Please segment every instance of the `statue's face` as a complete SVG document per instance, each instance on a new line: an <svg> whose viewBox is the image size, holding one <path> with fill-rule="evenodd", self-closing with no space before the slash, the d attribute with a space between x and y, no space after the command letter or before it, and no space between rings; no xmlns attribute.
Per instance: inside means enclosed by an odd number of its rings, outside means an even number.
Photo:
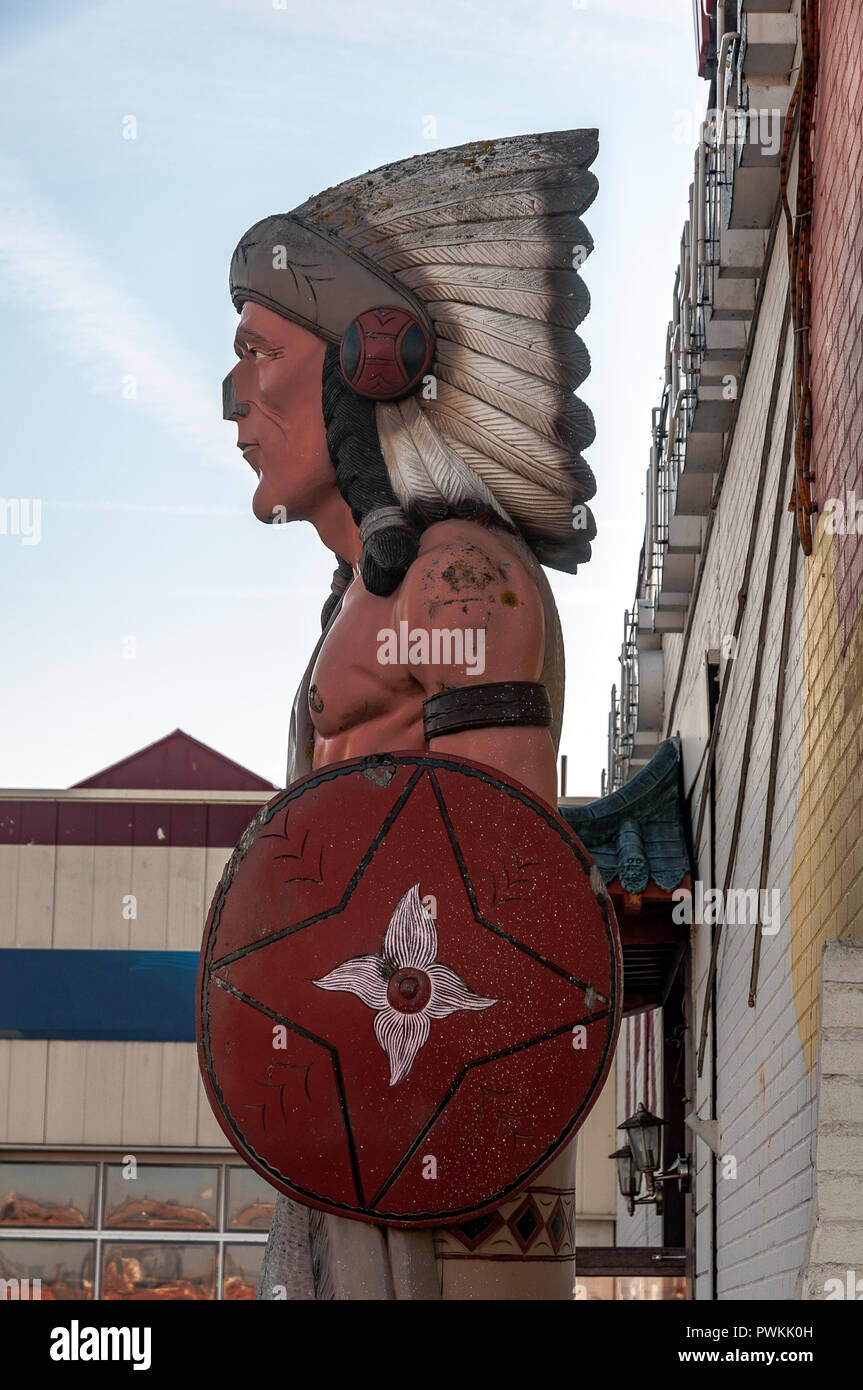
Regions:
<svg viewBox="0 0 863 1390"><path fill-rule="evenodd" d="M321 380L326 344L309 331L250 301L243 307L235 339L235 348L239 361L230 374L237 402L238 445L260 479L251 504L256 518L268 522L311 518L335 486L335 472L328 454L321 401Z"/></svg>

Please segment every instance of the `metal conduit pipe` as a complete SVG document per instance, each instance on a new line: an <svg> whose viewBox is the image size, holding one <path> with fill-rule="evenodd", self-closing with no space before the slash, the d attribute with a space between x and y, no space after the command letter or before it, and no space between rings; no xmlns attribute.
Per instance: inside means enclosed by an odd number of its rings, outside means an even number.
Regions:
<svg viewBox="0 0 863 1390"><path fill-rule="evenodd" d="M669 416L668 422L664 453L665 469L669 498L669 511L672 505L672 496L676 499L677 483L677 476L674 457L674 432L672 426L673 417Z"/></svg>
<svg viewBox="0 0 863 1390"><path fill-rule="evenodd" d="M752 516L752 522L733 631L732 651L736 649L748 597L748 590L755 550L757 530L772 440L772 427L778 396L790 319L790 299L787 293L779 339L763 440L760 465ZM735 663L734 658L729 658L723 676L708 749L706 770L702 788L696 833L694 839L694 852L698 854L707 806L707 787L715 756L724 708Z"/></svg>
<svg viewBox="0 0 863 1390"><path fill-rule="evenodd" d="M693 241L693 253L694 271L691 284L691 299L694 313L700 301L699 288L699 272L707 263L706 244L706 204L707 198L706 175L706 164L707 154L705 130L706 123L702 123L699 143L696 149L694 190L695 214Z"/></svg>
<svg viewBox="0 0 863 1390"><path fill-rule="evenodd" d="M651 467L651 497L653 530L650 538L651 554L651 563L654 575L654 586L657 593L661 584L662 569L659 536L659 530L661 523L659 478L658 459L657 465Z"/></svg>
<svg viewBox="0 0 863 1390"><path fill-rule="evenodd" d="M687 295L682 302L682 328L679 358L679 371L681 376L686 377L692 375L691 356L693 349L691 338L691 328L690 303Z"/></svg>
<svg viewBox="0 0 863 1390"><path fill-rule="evenodd" d="M689 343L689 325L687 308L688 302L688 296L686 288L690 280L689 257L689 232L690 224L688 220L684 225L681 241L681 257L680 268L681 278L678 302L679 306L679 319L681 331L680 340L680 351L682 355L687 351Z"/></svg>
<svg viewBox="0 0 863 1390"><path fill-rule="evenodd" d="M724 33L718 45L717 68L717 109L723 119L725 114L725 66L730 45L741 37L740 31L731 31Z"/></svg>
<svg viewBox="0 0 863 1390"><path fill-rule="evenodd" d="M690 235L689 296L691 311L694 315L698 299L698 271L699 257L698 253L699 237L699 153L701 148L699 143L695 153L693 179L690 194L690 223L691 231Z"/></svg>
<svg viewBox="0 0 863 1390"><path fill-rule="evenodd" d="M647 478L647 503L646 540L648 575L648 583L652 586L653 578L653 552L654 514L653 480L654 474L653 459L652 455Z"/></svg>
<svg viewBox="0 0 863 1390"><path fill-rule="evenodd" d="M679 338L680 324L680 288L681 272L680 265L677 266L673 290L672 315L673 338Z"/></svg>
<svg viewBox="0 0 863 1390"><path fill-rule="evenodd" d="M766 888L772 841L773 816L782 728L782 717L787 673L791 623L799 546L796 534L792 533L786 584L785 603L777 682L774 705L772 734L759 886L759 905L761 901L760 891ZM761 934L760 913L754 927L748 1005L754 1008L756 1004L760 968ZM790 408L793 417L793 401Z"/></svg>
<svg viewBox="0 0 863 1390"><path fill-rule="evenodd" d="M756 335L755 326L758 324L781 214L781 205L777 203L768 241L763 272L759 279L752 321L753 328L749 332L731 424L726 436L717 479L712 495L705 534L688 611L675 687L669 707L668 730L673 730L677 703L682 685L695 611L702 581L705 572L710 544L719 501L730 456Z"/></svg>
<svg viewBox="0 0 863 1390"><path fill-rule="evenodd" d="M789 404L779 466L779 477L763 591L755 661L740 768L734 818L722 891L722 901L726 902L733 877L747 787L751 750L759 700L778 541L782 520L787 510L787 468L793 423L793 410ZM719 946L724 924L721 918L715 925L701 1025L696 1075L701 1076L707 1043L708 1013L715 1010L715 985ZM772 415L768 422L768 432L772 441ZM753 516L753 535L757 527L759 517Z"/></svg>
<svg viewBox="0 0 863 1390"><path fill-rule="evenodd" d="M681 408L686 395L679 392L674 403L670 418L668 435L669 447L669 458L676 458L678 432ZM679 472L679 468L675 462L675 473ZM677 480L675 476L675 486Z"/></svg>

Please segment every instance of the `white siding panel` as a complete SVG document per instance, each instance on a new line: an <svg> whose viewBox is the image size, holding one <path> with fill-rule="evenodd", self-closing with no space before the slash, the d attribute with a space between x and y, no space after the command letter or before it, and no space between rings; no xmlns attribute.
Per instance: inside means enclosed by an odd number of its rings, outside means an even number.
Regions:
<svg viewBox="0 0 863 1390"><path fill-rule="evenodd" d="M96 872L96 850L94 846L61 845L57 847L56 863L53 944L54 949L86 949L92 945L93 927L94 891Z"/></svg>
<svg viewBox="0 0 863 1390"><path fill-rule="evenodd" d="M94 881L93 924L90 944L97 949L124 949L129 945L131 930L136 924L123 916L124 897L132 892L132 848L128 846L98 846L94 853L95 877Z"/></svg>
<svg viewBox="0 0 863 1390"><path fill-rule="evenodd" d="M195 1044L172 1043L163 1045L158 1143L165 1146L195 1146L198 1121L198 1095L199 1077Z"/></svg>
<svg viewBox="0 0 863 1390"><path fill-rule="evenodd" d="M0 1143L9 1141L9 1107L12 1088L11 1084L12 1068L12 1040L0 1039Z"/></svg>
<svg viewBox="0 0 863 1390"><path fill-rule="evenodd" d="M229 1150L232 1148L214 1116L199 1073L198 1082L198 1113L197 1142L200 1147L223 1147Z"/></svg>
<svg viewBox="0 0 863 1390"><path fill-rule="evenodd" d="M40 1144L44 1141L46 1076L47 1072L47 1042L36 1040L0 1040L0 1142L12 1144Z"/></svg>
<svg viewBox="0 0 863 1390"><path fill-rule="evenodd" d="M124 1072L123 1043L90 1041L86 1043L85 1066L86 1070L84 1112L85 1130L88 1144L116 1144L122 1142L122 1119Z"/></svg>
<svg viewBox="0 0 863 1390"><path fill-rule="evenodd" d="M51 948L56 846L29 844L18 847L18 875L15 946L33 949Z"/></svg>
<svg viewBox="0 0 863 1390"><path fill-rule="evenodd" d="M137 902L137 920L128 924L131 928L130 943L133 948L141 950L164 950L167 946L168 877L169 859L166 846L158 847L137 846L134 850L130 892L135 895Z"/></svg>
<svg viewBox="0 0 863 1390"><path fill-rule="evenodd" d="M5 844L0 846L0 948L9 948L18 944L16 934L18 885L20 854L20 846Z"/></svg>
<svg viewBox="0 0 863 1390"><path fill-rule="evenodd" d="M123 1043L124 1073L122 1107L122 1143L126 1146L154 1144L158 1135L161 1098L163 1043Z"/></svg>
<svg viewBox="0 0 863 1390"><path fill-rule="evenodd" d="M209 848L207 852L205 888L205 913L209 911L211 902L232 852L232 848Z"/></svg>
<svg viewBox="0 0 863 1390"><path fill-rule="evenodd" d="M83 1144L89 1142L85 1126L86 1054L88 1044L84 1042L52 1041L48 1043L48 1063L45 1136L46 1144Z"/></svg>
<svg viewBox="0 0 863 1390"><path fill-rule="evenodd" d="M167 852L169 857L167 930L167 948L179 950L199 950L209 904L207 892L207 850L202 848L171 847Z"/></svg>

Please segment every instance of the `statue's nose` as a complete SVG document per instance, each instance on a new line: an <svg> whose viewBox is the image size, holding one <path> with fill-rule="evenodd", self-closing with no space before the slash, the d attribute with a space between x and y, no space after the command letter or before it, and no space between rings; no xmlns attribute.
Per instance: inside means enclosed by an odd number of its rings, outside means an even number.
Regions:
<svg viewBox="0 0 863 1390"><path fill-rule="evenodd" d="M225 420L232 420L249 415L249 406L237 402L235 386L232 373L228 373L222 384L223 416Z"/></svg>

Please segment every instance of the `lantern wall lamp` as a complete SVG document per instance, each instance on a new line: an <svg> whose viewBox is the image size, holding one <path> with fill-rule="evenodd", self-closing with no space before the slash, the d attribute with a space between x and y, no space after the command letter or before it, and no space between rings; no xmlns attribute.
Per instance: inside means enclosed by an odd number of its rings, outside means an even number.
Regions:
<svg viewBox="0 0 863 1390"><path fill-rule="evenodd" d="M636 1112L616 1127L624 1132L626 1143L609 1157L616 1160L620 1192L626 1200L629 1214L633 1214L635 1205L654 1204L659 1215L662 1211L662 1182L677 1181L682 1192L690 1190L691 1166L688 1157L679 1155L668 1170L660 1172L661 1156L661 1141L660 1130L667 1122L649 1112L643 1103L639 1103ZM643 1178L646 1186L646 1196L639 1196Z"/></svg>

